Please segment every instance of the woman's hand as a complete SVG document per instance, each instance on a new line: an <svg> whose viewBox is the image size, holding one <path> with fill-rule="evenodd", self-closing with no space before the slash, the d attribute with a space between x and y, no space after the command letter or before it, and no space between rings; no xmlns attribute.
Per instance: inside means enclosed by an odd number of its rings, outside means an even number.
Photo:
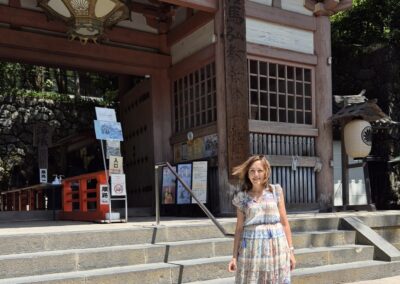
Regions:
<svg viewBox="0 0 400 284"><path fill-rule="evenodd" d="M229 272L233 272L236 271L237 267L237 262L236 258L231 258L233 259L229 262L228 266L228 270Z"/></svg>
<svg viewBox="0 0 400 284"><path fill-rule="evenodd" d="M296 262L295 257L293 251L291 251L290 256L290 269L293 270L294 270L296 266Z"/></svg>

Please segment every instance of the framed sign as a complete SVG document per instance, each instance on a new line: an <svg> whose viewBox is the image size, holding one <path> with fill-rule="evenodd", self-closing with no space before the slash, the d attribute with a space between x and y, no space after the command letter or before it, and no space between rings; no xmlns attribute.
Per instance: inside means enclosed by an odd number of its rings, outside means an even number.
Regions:
<svg viewBox="0 0 400 284"><path fill-rule="evenodd" d="M207 201L207 173L208 165L207 161L197 161L192 163L192 189L194 194L201 203L206 203ZM196 202L193 197L192 199L192 203L196 203Z"/></svg>
<svg viewBox="0 0 400 284"><path fill-rule="evenodd" d="M95 109L97 120L104 121L110 121L115 122L117 121L116 117L116 113L114 109L109 108L95 107Z"/></svg>
<svg viewBox="0 0 400 284"><path fill-rule="evenodd" d="M121 154L120 145L120 141L106 140L106 157L108 160L110 156L122 156Z"/></svg>
<svg viewBox="0 0 400 284"><path fill-rule="evenodd" d="M101 140L106 140L123 141L123 139L121 123L117 122L95 120L94 123L96 138L96 139Z"/></svg>
<svg viewBox="0 0 400 284"><path fill-rule="evenodd" d="M125 174L111 174L111 190L113 191L110 193L114 196L124 196L126 195L126 191Z"/></svg>
<svg viewBox="0 0 400 284"><path fill-rule="evenodd" d="M185 183L191 188L192 174L192 164L190 163L187 163L183 164L178 164L177 167L177 172L178 174ZM177 181L177 204L190 204L191 202L191 197L189 193L184 187L181 182Z"/></svg>
<svg viewBox="0 0 400 284"><path fill-rule="evenodd" d="M110 156L109 159L109 170L110 174L123 174L123 157L119 156Z"/></svg>
<svg viewBox="0 0 400 284"><path fill-rule="evenodd" d="M161 200L162 204L175 204L176 196L176 178L173 173L169 170L169 168L165 166L163 169L162 179ZM175 171L176 171L176 167L173 167Z"/></svg>

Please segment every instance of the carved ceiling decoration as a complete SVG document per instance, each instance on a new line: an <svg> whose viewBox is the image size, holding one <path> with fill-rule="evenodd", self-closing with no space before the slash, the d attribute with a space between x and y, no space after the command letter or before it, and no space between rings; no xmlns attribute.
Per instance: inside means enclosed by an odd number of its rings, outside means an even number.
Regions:
<svg viewBox="0 0 400 284"><path fill-rule="evenodd" d="M178 6L173 4L163 2L156 0L94 0L37 0L38 5L46 14L50 19L62 21L68 28L68 34L71 39L77 38L84 44L89 40L96 42L98 38L101 39L107 28L111 28L120 22L125 20L136 21L132 13L133 12L143 15L148 26L157 30L159 34L166 34L173 24ZM19 2L14 0L10 4L15 7Z"/></svg>

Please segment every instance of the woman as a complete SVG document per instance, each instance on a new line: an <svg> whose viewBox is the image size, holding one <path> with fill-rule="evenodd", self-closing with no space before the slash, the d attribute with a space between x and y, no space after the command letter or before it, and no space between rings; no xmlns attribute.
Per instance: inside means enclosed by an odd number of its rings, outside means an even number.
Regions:
<svg viewBox="0 0 400 284"><path fill-rule="evenodd" d="M235 284L268 284L273 284L290 283L290 271L294 269L296 264L292 242L291 232L286 213L283 191L280 185L273 185L268 183L271 173L271 169L269 163L263 155L256 155L251 157L246 161L233 169L233 175L238 176L243 183L241 191L236 194L232 202L237 208L237 221L234 240L233 255L228 267L229 272L236 271Z"/></svg>

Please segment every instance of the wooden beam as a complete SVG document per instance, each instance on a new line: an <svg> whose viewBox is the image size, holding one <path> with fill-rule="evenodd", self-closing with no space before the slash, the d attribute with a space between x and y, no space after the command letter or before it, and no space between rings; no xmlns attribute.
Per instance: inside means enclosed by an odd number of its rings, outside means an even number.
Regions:
<svg viewBox="0 0 400 284"><path fill-rule="evenodd" d="M89 44L82 46L78 41L67 41L63 38L59 38L51 36L23 31L17 31L4 28L0 28L0 47L10 48L14 50L14 54L12 58L18 58L20 55L20 51L33 51L42 54L37 58L46 62L46 56L55 55L67 58L74 61L81 60L92 62L93 68L98 69L98 62L103 64L105 69L111 64L115 64L123 66L134 66L138 68L142 67L147 70L169 68L171 60L169 56L153 53L135 50L96 44ZM57 62L52 62L56 64Z"/></svg>
<svg viewBox="0 0 400 284"><path fill-rule="evenodd" d="M325 9L330 10L332 10L337 7L340 2L340 0L325 0L324 3Z"/></svg>
<svg viewBox="0 0 400 284"><path fill-rule="evenodd" d="M57 21L48 21L46 15L43 13L26 9L9 7L10 6L0 5L0 22L20 27L28 27L41 30L61 33L65 34L67 31L66 25ZM155 34L119 27L115 27L106 33L108 40L115 42L140 46L158 49L159 47L159 39L157 34Z"/></svg>
<svg viewBox="0 0 400 284"><path fill-rule="evenodd" d="M284 135L305 136L309 136L314 137L318 136L318 129L312 127L308 127L305 125L296 125L280 123L276 123L257 120L249 120L249 131L258 133L279 134Z"/></svg>
<svg viewBox="0 0 400 284"><path fill-rule="evenodd" d="M262 5L258 3L250 1L246 1L246 17L249 17L272 23L296 28L305 30L314 31L316 30L316 25L315 18L308 16L288 11L283 10L278 8Z"/></svg>
<svg viewBox="0 0 400 284"><path fill-rule="evenodd" d="M209 13L202 12L198 12L192 16L187 20L181 24L171 30L168 35L168 46L171 46L180 40L189 35L194 31L198 29L206 24L213 19L213 15Z"/></svg>
<svg viewBox="0 0 400 284"><path fill-rule="evenodd" d="M314 15L318 17L319 16L330 16L334 14L334 12L330 10L327 10L324 4L325 3L320 2L315 5L314 14Z"/></svg>
<svg viewBox="0 0 400 284"><path fill-rule="evenodd" d="M313 65L317 65L317 56L309 54L286 50L281 49L268 46L251 43L247 43L247 51L248 55L252 55L260 57L271 58L305 64Z"/></svg>
<svg viewBox="0 0 400 284"><path fill-rule="evenodd" d="M270 162L271 166L278 166L283 167L287 166L288 167L292 166L293 160L292 156L282 155L266 155L267 160ZM300 167L315 167L316 163L319 162L319 158L317 157L303 156L297 156L297 166Z"/></svg>
<svg viewBox="0 0 400 284"><path fill-rule="evenodd" d="M218 7L217 0L160 0L160 2L162 2L184 7L198 10L210 13L215 13L218 9Z"/></svg>
<svg viewBox="0 0 400 284"><path fill-rule="evenodd" d="M304 0L304 7L312 12L314 11L315 7L315 6L317 2L316 0Z"/></svg>
<svg viewBox="0 0 400 284"><path fill-rule="evenodd" d="M105 64L104 62L90 59L71 57L55 54L44 54L43 52L39 51L23 49L18 49L0 46L0 59L12 62L21 62L29 64L45 66L67 68L73 70L91 71L96 72L111 74L143 75L151 74L154 72L154 68L149 68L125 65L114 63L109 63ZM17 52L18 57L15 56Z"/></svg>
<svg viewBox="0 0 400 284"><path fill-rule="evenodd" d="M338 12L346 10L351 8L352 6L352 0L341 0L339 4L335 7L334 12Z"/></svg>
<svg viewBox="0 0 400 284"><path fill-rule="evenodd" d="M20 0L9 0L9 6L14 7L21 7L21 3Z"/></svg>

